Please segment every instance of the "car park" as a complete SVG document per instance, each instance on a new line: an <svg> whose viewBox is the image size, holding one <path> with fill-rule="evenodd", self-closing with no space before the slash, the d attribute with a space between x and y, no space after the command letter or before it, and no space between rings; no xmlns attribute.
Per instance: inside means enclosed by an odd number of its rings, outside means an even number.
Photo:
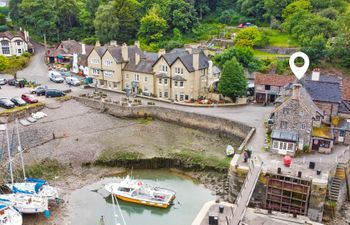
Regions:
<svg viewBox="0 0 350 225"><path fill-rule="evenodd" d="M30 94L36 94L41 91L44 90L48 89L48 87L46 86L39 86L33 89L32 88L30 92L32 93Z"/></svg>
<svg viewBox="0 0 350 225"><path fill-rule="evenodd" d="M8 109L14 108L15 106L15 104L8 99L4 98L0 98L0 107Z"/></svg>
<svg viewBox="0 0 350 225"><path fill-rule="evenodd" d="M22 99L18 97L15 97L11 99L11 103L12 102L17 106L23 106L27 104L27 102Z"/></svg>
<svg viewBox="0 0 350 225"><path fill-rule="evenodd" d="M80 80L78 78L74 77L69 76L71 77L66 77L66 82L67 84L75 86L79 86L80 84Z"/></svg>
<svg viewBox="0 0 350 225"><path fill-rule="evenodd" d="M49 75L48 76L50 80L56 83L62 83L64 82L64 78L62 77L61 73L53 70L51 71L49 71Z"/></svg>
<svg viewBox="0 0 350 225"><path fill-rule="evenodd" d="M0 78L0 85L4 85L7 84L7 79L4 78Z"/></svg>
<svg viewBox="0 0 350 225"><path fill-rule="evenodd" d="M11 86L13 86L20 87L20 88L24 87L25 83L26 82L22 79L11 79L7 81L7 84Z"/></svg>
<svg viewBox="0 0 350 225"><path fill-rule="evenodd" d="M38 101L38 99L34 96L30 94L22 94L21 98L28 103L37 103Z"/></svg>
<svg viewBox="0 0 350 225"><path fill-rule="evenodd" d="M48 98L51 97L60 97L65 96L65 93L62 91L54 89L50 89L46 90L45 96Z"/></svg>

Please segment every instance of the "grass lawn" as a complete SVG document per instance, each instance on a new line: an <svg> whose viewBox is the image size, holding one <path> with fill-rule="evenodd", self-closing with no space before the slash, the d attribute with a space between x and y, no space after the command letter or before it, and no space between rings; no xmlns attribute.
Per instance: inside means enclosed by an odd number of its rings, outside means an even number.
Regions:
<svg viewBox="0 0 350 225"><path fill-rule="evenodd" d="M263 31L265 31L269 39L270 44L269 44L270 46L279 47L298 47L300 46L296 40L292 38L289 34L285 33L283 33L277 30L273 30L269 28L262 28Z"/></svg>
<svg viewBox="0 0 350 225"><path fill-rule="evenodd" d="M254 50L254 54L257 58L262 59L276 59L278 57L286 57L286 58L290 56L288 55L278 54L274 54L270 53L257 50Z"/></svg>

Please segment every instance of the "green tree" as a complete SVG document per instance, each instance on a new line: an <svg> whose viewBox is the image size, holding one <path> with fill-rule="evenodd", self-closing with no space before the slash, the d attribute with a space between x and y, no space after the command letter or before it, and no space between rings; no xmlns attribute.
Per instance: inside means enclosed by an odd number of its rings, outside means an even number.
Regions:
<svg viewBox="0 0 350 225"><path fill-rule="evenodd" d="M169 3L165 12L165 15L163 15L163 18L166 18L168 24L170 29L177 28L183 32L189 32L192 28L197 22L196 12L193 6L187 2L183 0L174 0Z"/></svg>
<svg viewBox="0 0 350 225"><path fill-rule="evenodd" d="M109 3L100 5L97 11L96 16L94 23L95 28L97 37L102 43L106 43L111 40L117 40L119 37L118 32L119 34L120 29L119 20L116 14L116 11L114 6L112 2Z"/></svg>
<svg viewBox="0 0 350 225"><path fill-rule="evenodd" d="M295 13L300 11L305 12L311 12L312 8L312 7L309 1L307 0L299 0L294 2L293 2L286 7L283 11L282 13L282 17L285 19L289 17L291 15Z"/></svg>
<svg viewBox="0 0 350 225"><path fill-rule="evenodd" d="M0 55L0 71L2 71L6 70L9 66L9 59L6 57L2 55Z"/></svg>
<svg viewBox="0 0 350 225"><path fill-rule="evenodd" d="M307 54L310 59L310 62L315 65L317 65L318 64L320 60L324 58L326 54L326 45L327 41L326 40L322 35L317 35L319 36L315 36L307 43L305 45L301 50Z"/></svg>
<svg viewBox="0 0 350 225"><path fill-rule="evenodd" d="M224 66L222 74L220 78L218 89L220 93L231 98L235 100L237 97L241 97L245 95L246 94L247 82L246 77L245 77L243 68L236 59L237 58L232 58L232 59L226 62Z"/></svg>
<svg viewBox="0 0 350 225"><path fill-rule="evenodd" d="M266 11L264 17L270 20L272 19L270 18L274 18L280 21L282 21L282 13L283 9L285 9L287 5L288 5L295 0L264 0L264 7Z"/></svg>
<svg viewBox="0 0 350 225"><path fill-rule="evenodd" d="M267 40L266 39L261 31L259 31L257 27L249 27L244 29L243 29L238 32L234 40L235 41L235 45L239 47L251 47L251 48L255 46L264 46L267 44Z"/></svg>
<svg viewBox="0 0 350 225"><path fill-rule="evenodd" d="M159 41L163 36L164 33L167 29L167 24L166 20L162 18L159 14L159 6L153 6L148 12L141 20L141 23L139 31L139 37L145 39L147 43Z"/></svg>
<svg viewBox="0 0 350 225"><path fill-rule="evenodd" d="M350 12L347 12L338 18L339 29L338 34L334 39L331 45L331 47L328 54L329 54L333 61L340 61L340 62L343 66L348 67L350 68L350 22L349 24L350 18Z"/></svg>

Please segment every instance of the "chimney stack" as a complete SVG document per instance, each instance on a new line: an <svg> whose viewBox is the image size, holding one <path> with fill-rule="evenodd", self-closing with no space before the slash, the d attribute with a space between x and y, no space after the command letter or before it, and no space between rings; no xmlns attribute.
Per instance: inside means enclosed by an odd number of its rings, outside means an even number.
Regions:
<svg viewBox="0 0 350 225"><path fill-rule="evenodd" d="M97 40L95 44L95 47L101 47L101 44L99 40Z"/></svg>
<svg viewBox="0 0 350 225"><path fill-rule="evenodd" d="M138 48L140 48L140 43L137 39L137 41L135 41L134 45Z"/></svg>
<svg viewBox="0 0 350 225"><path fill-rule="evenodd" d="M85 44L81 44L82 50L81 54L84 55L86 55L86 48Z"/></svg>
<svg viewBox="0 0 350 225"><path fill-rule="evenodd" d="M139 55L136 51L135 54L135 64L138 65L140 61L140 53Z"/></svg>
<svg viewBox="0 0 350 225"><path fill-rule="evenodd" d="M193 55L192 53L193 62L193 66L194 70L198 70L199 68L199 56L201 51L199 50L201 49L193 49Z"/></svg>
<svg viewBox="0 0 350 225"><path fill-rule="evenodd" d="M320 69L319 68L315 68L312 73L312 81L319 81L320 75Z"/></svg>
<svg viewBox="0 0 350 225"><path fill-rule="evenodd" d="M166 53L165 49L159 49L158 53L158 57L160 57L165 54L166 54Z"/></svg>
<svg viewBox="0 0 350 225"><path fill-rule="evenodd" d="M128 52L128 47L126 43L123 43L122 48L122 57L124 61L129 61Z"/></svg>
<svg viewBox="0 0 350 225"><path fill-rule="evenodd" d="M191 45L186 44L185 46L184 46L186 51L190 54L192 54L192 51L193 49Z"/></svg>
<svg viewBox="0 0 350 225"><path fill-rule="evenodd" d="M115 40L111 40L110 42L110 46L117 46L117 41Z"/></svg>
<svg viewBox="0 0 350 225"><path fill-rule="evenodd" d="M209 66L208 67L208 77L213 77L213 63L210 59L208 62Z"/></svg>
<svg viewBox="0 0 350 225"><path fill-rule="evenodd" d="M300 84L294 84L293 86L292 99L295 100L300 100L301 90L300 92L302 85Z"/></svg>

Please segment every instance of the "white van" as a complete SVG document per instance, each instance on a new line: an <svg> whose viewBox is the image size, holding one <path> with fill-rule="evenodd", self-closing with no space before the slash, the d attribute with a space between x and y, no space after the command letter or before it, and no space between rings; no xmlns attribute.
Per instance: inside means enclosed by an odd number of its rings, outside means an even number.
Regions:
<svg viewBox="0 0 350 225"><path fill-rule="evenodd" d="M53 71L49 71L49 75L48 76L50 80L56 83L62 83L64 82L64 78L62 76L59 72L55 71L51 70Z"/></svg>
<svg viewBox="0 0 350 225"><path fill-rule="evenodd" d="M66 77L66 83L74 86L79 86L80 84L80 82L78 78L74 77Z"/></svg>

